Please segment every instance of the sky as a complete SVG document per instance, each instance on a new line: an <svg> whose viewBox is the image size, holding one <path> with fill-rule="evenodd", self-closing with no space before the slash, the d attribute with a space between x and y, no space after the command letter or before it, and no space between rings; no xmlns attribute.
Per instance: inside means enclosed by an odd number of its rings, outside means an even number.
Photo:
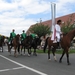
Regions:
<svg viewBox="0 0 75 75"><path fill-rule="evenodd" d="M38 22L40 22L40 19L43 21L51 20L51 13L52 15L51 7L51 3L55 3L56 5L55 17L58 17L66 15L73 13L75 13L75 0L0 0L0 34L7 36L11 35L10 34L11 31L12 33L12 29L15 29L15 33L17 34L21 34L22 33L22 29L23 30L27 31L31 25L36 24Z"/></svg>

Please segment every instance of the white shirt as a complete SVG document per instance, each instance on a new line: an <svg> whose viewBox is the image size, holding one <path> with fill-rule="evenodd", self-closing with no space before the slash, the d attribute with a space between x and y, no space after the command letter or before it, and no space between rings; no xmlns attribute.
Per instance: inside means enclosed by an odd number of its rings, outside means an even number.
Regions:
<svg viewBox="0 0 75 75"><path fill-rule="evenodd" d="M54 28L55 28L56 32L56 34L55 32L58 42L60 39L61 29L60 25L56 24ZM54 30L52 34L51 40L54 40Z"/></svg>
<svg viewBox="0 0 75 75"><path fill-rule="evenodd" d="M56 33L56 37L60 39L61 29L61 27L57 24L55 25Z"/></svg>

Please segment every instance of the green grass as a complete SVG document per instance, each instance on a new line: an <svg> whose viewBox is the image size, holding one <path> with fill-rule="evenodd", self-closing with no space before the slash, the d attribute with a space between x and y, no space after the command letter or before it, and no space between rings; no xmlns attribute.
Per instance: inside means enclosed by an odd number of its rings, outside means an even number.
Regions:
<svg viewBox="0 0 75 75"><path fill-rule="evenodd" d="M58 54L62 54L63 50L62 49L60 50L56 50L56 52L54 53ZM69 53L75 53L75 49L71 49L73 50L69 50ZM38 54L39 53L44 53L43 50L36 50ZM45 53L49 52L48 51L47 49ZM33 52L33 49L32 50ZM51 52L52 54L52 51Z"/></svg>

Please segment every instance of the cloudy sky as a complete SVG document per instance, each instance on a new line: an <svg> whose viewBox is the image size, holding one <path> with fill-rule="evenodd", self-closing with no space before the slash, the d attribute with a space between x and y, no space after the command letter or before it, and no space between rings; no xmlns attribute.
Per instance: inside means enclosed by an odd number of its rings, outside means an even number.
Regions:
<svg viewBox="0 0 75 75"><path fill-rule="evenodd" d="M56 17L58 17L73 13L75 13L75 0L0 0L0 34L4 34L3 35L9 36L9 35L13 28L14 29L15 29L16 34L20 33L18 34L22 33L22 30L28 31L27 30L31 25L36 23L40 21L40 17L42 20L43 21L50 20L51 18L51 2L54 2L56 5Z"/></svg>

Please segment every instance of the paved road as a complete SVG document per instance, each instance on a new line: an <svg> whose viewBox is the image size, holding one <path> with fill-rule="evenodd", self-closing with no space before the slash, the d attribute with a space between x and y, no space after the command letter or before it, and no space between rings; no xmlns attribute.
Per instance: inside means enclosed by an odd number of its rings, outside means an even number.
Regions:
<svg viewBox="0 0 75 75"><path fill-rule="evenodd" d="M0 75L75 75L75 54L70 54L70 59L71 65L69 66L67 65L66 60L66 55L64 56L63 61L64 62L60 63L58 61L61 55L60 54L56 54L58 60L57 61L56 63L54 60L52 54L51 55L51 59L53 60L49 61L47 59L47 54L38 54L38 56L34 56L32 55L29 57L28 57L26 52L26 55L21 55L23 56L19 55L18 56L17 58L13 56L13 51L10 57L9 53L5 50L7 50L7 47L4 47L4 52L2 52L4 53L0 52Z"/></svg>

